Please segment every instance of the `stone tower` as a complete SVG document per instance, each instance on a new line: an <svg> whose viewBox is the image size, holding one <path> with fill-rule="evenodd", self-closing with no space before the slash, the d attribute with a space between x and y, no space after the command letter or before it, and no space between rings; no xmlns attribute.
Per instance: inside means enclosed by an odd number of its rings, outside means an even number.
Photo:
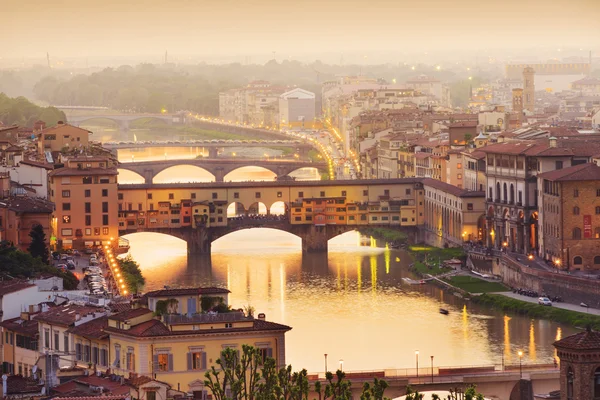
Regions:
<svg viewBox="0 0 600 400"><path fill-rule="evenodd" d="M534 69L530 67L526 67L523 71L523 91L524 109L532 113L536 112L535 111L535 88L534 79L535 73Z"/></svg>
<svg viewBox="0 0 600 400"><path fill-rule="evenodd" d="M523 108L523 89L518 88L512 90L512 106L513 112L517 113L522 116Z"/></svg>
<svg viewBox="0 0 600 400"><path fill-rule="evenodd" d="M564 338L554 343L560 362L560 390L561 400L590 400L600 398L600 333L587 329L586 331L570 336Z"/></svg>

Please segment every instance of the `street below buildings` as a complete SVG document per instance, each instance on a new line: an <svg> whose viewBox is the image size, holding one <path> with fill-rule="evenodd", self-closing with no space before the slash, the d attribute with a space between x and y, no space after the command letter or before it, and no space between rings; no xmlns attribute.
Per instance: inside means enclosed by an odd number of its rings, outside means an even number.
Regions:
<svg viewBox="0 0 600 400"><path fill-rule="evenodd" d="M563 302L558 303L553 301L552 306L553 307L582 313L586 313L600 316L600 310L588 307L584 307L580 305L567 303ZM502 292L492 293L495 294L502 295L508 297L530 303L538 304L538 297L531 297L508 291L506 292Z"/></svg>

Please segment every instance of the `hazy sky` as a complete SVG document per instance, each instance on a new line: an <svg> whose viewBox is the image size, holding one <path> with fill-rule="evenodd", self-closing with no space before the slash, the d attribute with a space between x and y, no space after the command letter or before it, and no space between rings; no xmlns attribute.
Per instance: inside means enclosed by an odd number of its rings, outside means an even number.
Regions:
<svg viewBox="0 0 600 400"><path fill-rule="evenodd" d="M223 54L235 55L277 52L278 57L299 54L370 49L398 52L461 48L498 48L552 46L600 47L600 0L294 0L0 0L0 57L39 57L47 52L60 56L125 56L169 53L182 55Z"/></svg>

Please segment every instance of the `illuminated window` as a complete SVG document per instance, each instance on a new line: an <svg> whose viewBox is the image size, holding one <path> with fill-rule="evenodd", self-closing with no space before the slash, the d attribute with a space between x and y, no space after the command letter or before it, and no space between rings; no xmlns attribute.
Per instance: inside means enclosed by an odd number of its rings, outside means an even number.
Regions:
<svg viewBox="0 0 600 400"><path fill-rule="evenodd" d="M68 224L71 222L71 218L70 215L65 215L62 217L63 223Z"/></svg>

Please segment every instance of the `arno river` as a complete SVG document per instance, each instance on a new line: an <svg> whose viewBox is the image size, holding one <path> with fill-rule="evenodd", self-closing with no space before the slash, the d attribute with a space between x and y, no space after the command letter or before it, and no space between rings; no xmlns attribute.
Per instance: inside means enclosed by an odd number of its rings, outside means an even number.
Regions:
<svg viewBox="0 0 600 400"><path fill-rule="evenodd" d="M264 312L268 320L285 324L293 328L286 336L286 358L296 369L305 368L312 372L324 371L324 354L328 354L328 369L337 368L341 359L345 370L361 370L415 368L415 351L419 350L420 368L428 368L434 355L434 366L482 365L518 364L518 350L524 350L523 363L552 363L555 354L552 342L575 331L549 321L506 315L501 312L479 307L442 291L431 285L407 285L401 278L411 276L409 271L410 257L404 251L360 246L357 232L350 232L332 240L328 254L301 255L300 239L288 233L266 229L252 229L233 233L214 242L211 257L187 257L185 242L172 237L150 233L140 233L126 236L131 246L130 253L140 264L147 281L145 291L165 286L219 286L231 289L230 304L239 309L247 305L255 307L257 313ZM180 167L157 176L156 182L206 181L210 178L194 167ZM134 161L169 158L196 157L187 149L151 149L135 152ZM229 180L272 180L272 173L255 169L237 171ZM299 171L299 179L314 179L318 177L314 171ZM122 174L118 177L122 183L136 182L136 176ZM131 161L131 153L119 152L121 161ZM451 311L447 317L438 313L441 306Z"/></svg>

